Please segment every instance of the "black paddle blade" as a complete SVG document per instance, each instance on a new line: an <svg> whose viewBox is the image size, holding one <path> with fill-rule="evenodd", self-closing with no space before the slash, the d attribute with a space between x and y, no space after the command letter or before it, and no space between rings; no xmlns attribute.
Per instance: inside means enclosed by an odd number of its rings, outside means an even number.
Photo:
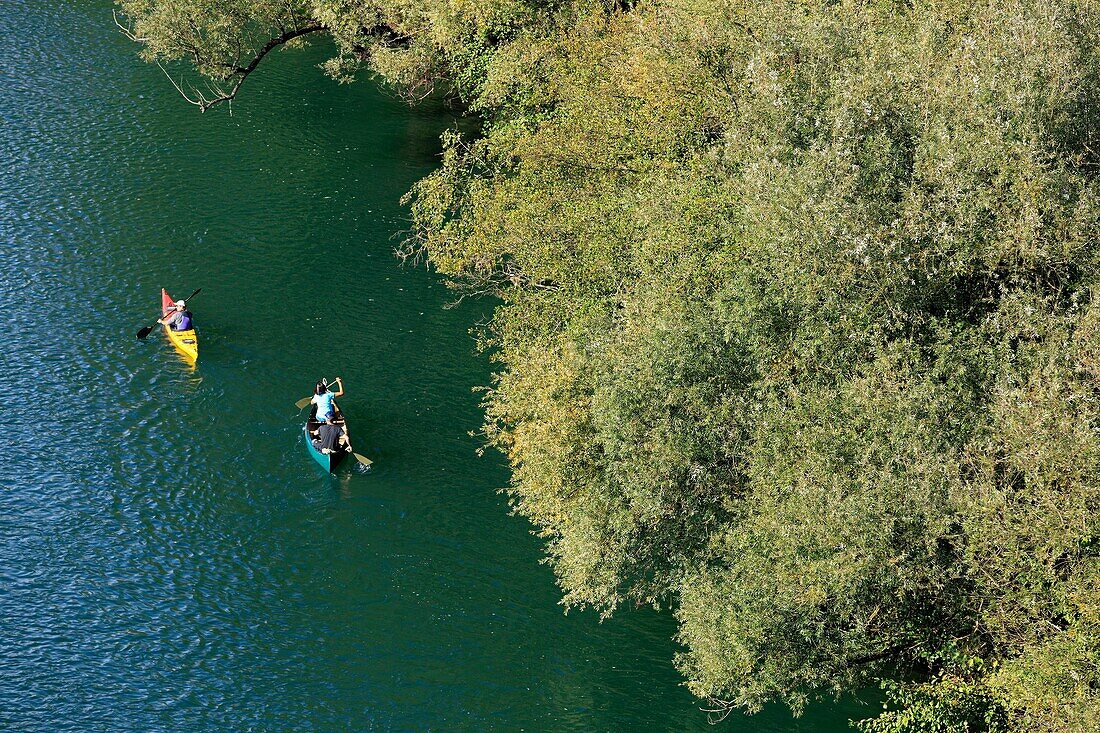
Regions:
<svg viewBox="0 0 1100 733"><path fill-rule="evenodd" d="M148 326L144 327L137 332L137 338L142 340L146 338L152 330L153 330L154 326Z"/></svg>

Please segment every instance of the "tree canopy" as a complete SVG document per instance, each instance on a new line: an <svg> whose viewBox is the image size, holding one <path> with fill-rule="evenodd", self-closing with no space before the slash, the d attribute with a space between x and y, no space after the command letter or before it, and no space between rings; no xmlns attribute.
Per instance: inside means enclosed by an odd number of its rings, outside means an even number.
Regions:
<svg viewBox="0 0 1100 733"><path fill-rule="evenodd" d="M1100 730L1100 304L1096 299L1100 210L1100 14L1088 0L678 0L525 2L521 0L120 0L123 23L151 61L188 61L226 97L270 44L300 30L329 33L338 46L327 71L344 80L362 68L415 98L432 90L460 96L483 123L476 137L447 133L441 166L408 194L417 229L408 245L465 292L493 294L501 301L482 338L502 367L485 400L487 440L510 458L514 506L543 536L567 605L611 613L624 603L669 607L679 620L680 667L692 692L723 709L752 711L778 700L799 712L809 699L884 684L888 702L880 715L858 724L866 733Z"/></svg>

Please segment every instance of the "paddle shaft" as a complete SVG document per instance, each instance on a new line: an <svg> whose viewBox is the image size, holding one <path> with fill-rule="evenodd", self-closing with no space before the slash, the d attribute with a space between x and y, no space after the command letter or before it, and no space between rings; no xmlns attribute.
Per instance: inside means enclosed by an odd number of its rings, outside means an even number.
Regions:
<svg viewBox="0 0 1100 733"><path fill-rule="evenodd" d="M139 330L137 333L137 338L142 339L146 338L164 316L164 314L152 324ZM191 295L184 299L184 304L200 292L202 288L198 288Z"/></svg>
<svg viewBox="0 0 1100 733"><path fill-rule="evenodd" d="M359 463L364 466L369 468L372 464L372 461L359 453L354 452L350 442L350 437L348 436L345 421L344 439L346 443L348 450Z"/></svg>

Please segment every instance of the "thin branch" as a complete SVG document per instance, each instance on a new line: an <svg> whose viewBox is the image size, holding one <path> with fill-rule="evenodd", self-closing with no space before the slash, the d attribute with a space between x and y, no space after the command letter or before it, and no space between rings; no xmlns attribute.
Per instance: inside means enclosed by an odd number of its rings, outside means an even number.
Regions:
<svg viewBox="0 0 1100 733"><path fill-rule="evenodd" d="M325 29L321 24L314 23L303 27L287 31L276 37L271 39L260 48L247 65L235 67L229 78L236 77L231 89L227 91L215 86L212 82L208 84L213 96L208 98L198 92L198 100L191 100L187 95L183 95L186 100L200 107L202 113L221 102L233 101L244 81L255 69L266 55L274 49L298 37Z"/></svg>
<svg viewBox="0 0 1100 733"><path fill-rule="evenodd" d="M224 64L231 69L225 81L233 80L230 88L226 89L220 86L213 80L207 79L207 90L205 94L194 86L189 84L190 92L184 90L182 78L178 83L171 75L160 60L156 62L177 91L187 102L198 107L203 112L222 102L230 102L234 99L243 83L270 51L296 38L325 29L323 25L313 22L307 25L285 31L280 35L270 39L260 48L246 65L242 66L238 63ZM112 11L116 25L128 39L139 43L148 40L136 35L132 26L125 26L119 22L117 15ZM191 49L197 66L202 66L202 59L197 46Z"/></svg>
<svg viewBox="0 0 1100 733"><path fill-rule="evenodd" d="M722 723L738 706L735 702L711 697L707 697L707 703L713 707L699 709L707 714L708 724L715 725Z"/></svg>
<svg viewBox="0 0 1100 733"><path fill-rule="evenodd" d="M129 40L140 43L145 43L148 39L144 37L140 37L136 35L131 24L130 26L124 26L119 22L116 11L112 8L112 16L116 25L120 30Z"/></svg>
<svg viewBox="0 0 1100 733"><path fill-rule="evenodd" d="M182 80L178 83L173 79L171 75L161 62L157 61L157 65L162 71L176 90L188 103L202 107L202 102L200 101L191 99L182 87Z"/></svg>

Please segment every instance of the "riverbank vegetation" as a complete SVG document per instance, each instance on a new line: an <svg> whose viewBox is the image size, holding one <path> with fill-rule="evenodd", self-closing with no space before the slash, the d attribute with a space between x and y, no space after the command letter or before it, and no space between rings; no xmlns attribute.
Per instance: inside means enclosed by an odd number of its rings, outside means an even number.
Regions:
<svg viewBox="0 0 1100 733"><path fill-rule="evenodd" d="M625 604L653 604L677 615L682 652L677 660L691 690L719 710L756 710L773 700L799 711L812 697L885 685L888 707L857 726L869 733L932 731L1100 731L1100 309L1097 234L1100 211L1100 14L1090 1L619 0L542 3L522 0L121 0L120 20L151 61L192 64L197 83L173 82L203 109L232 97L266 51L319 34L331 35L338 49L325 69L339 80L369 72L413 99L432 93L455 94L483 121L477 138L447 133L442 165L408 195L416 227L405 254L424 256L462 292L492 294L502 301L483 337L503 367L486 400L488 441L511 459L513 505L541 532L568 605L610 614Z"/></svg>

